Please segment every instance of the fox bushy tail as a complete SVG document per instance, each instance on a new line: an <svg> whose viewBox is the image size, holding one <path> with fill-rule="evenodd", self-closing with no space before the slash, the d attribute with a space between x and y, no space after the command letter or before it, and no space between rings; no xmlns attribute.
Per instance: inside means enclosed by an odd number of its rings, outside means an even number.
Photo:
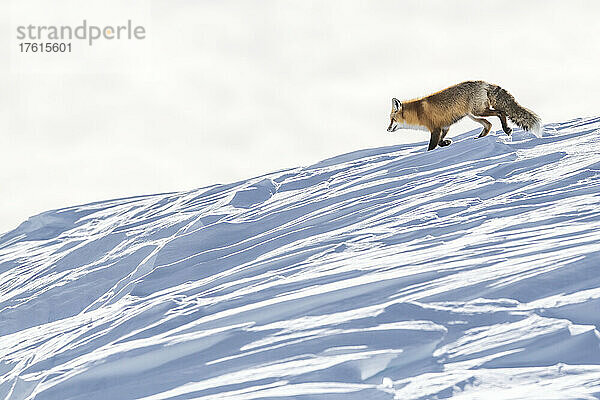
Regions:
<svg viewBox="0 0 600 400"><path fill-rule="evenodd" d="M497 110L505 112L509 119L522 129L533 132L538 135L541 133L541 119L532 111L518 104L513 96L506 90L496 85L490 85L488 92L488 97L493 108Z"/></svg>

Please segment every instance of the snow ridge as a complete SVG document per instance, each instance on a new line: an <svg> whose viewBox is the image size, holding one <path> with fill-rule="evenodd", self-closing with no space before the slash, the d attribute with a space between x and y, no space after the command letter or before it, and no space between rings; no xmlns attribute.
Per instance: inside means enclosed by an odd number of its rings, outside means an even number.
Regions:
<svg viewBox="0 0 600 400"><path fill-rule="evenodd" d="M475 131L459 135L451 146L426 153L424 143L365 150L329 159L308 167L285 170L241 182L190 191L106 201L42 213L0 237L0 399L22 399L337 399L522 398L528 392L545 399L600 399L600 118L582 118L545 126L542 138L516 130L510 138L499 132L474 141Z"/></svg>

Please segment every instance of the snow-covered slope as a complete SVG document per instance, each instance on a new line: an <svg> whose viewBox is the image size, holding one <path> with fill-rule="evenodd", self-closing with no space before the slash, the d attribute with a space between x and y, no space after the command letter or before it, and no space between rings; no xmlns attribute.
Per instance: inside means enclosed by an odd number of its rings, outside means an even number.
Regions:
<svg viewBox="0 0 600 400"><path fill-rule="evenodd" d="M547 125L542 139L517 130L510 139L500 132L475 141L476 131L457 136L451 146L426 153L425 143L366 150L329 159L312 166L283 171L242 182L190 191L108 201L47 212L32 218L0 238L0 398L7 399L304 399L420 399L454 397L465 399L535 399L600 398L600 117Z"/></svg>

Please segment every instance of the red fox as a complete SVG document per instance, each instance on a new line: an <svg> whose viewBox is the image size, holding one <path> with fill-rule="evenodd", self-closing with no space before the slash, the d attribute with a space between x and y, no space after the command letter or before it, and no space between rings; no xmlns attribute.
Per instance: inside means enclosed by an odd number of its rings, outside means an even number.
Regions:
<svg viewBox="0 0 600 400"><path fill-rule="evenodd" d="M511 94L501 87L482 81L466 81L450 87L425 97L403 102L395 98L392 99L392 111L390 115L391 122L387 130L393 132L401 128L421 129L428 130L431 134L428 150L432 150L438 146L448 146L452 141L445 138L450 126L466 116L483 125L483 129L478 137L484 137L489 133L492 126L490 122L482 117L496 116L500 119L503 131L510 136L512 130L507 124L507 117L521 128L539 134L541 127L541 120L534 112L519 105Z"/></svg>

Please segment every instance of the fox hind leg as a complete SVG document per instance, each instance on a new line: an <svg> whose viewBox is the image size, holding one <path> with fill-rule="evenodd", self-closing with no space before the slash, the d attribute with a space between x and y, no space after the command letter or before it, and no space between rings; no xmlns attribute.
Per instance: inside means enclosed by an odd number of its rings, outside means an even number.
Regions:
<svg viewBox="0 0 600 400"><path fill-rule="evenodd" d="M478 137L480 138L485 136L490 132L492 125L490 122L483 118L478 118L470 114L468 116L474 121L480 123L484 128Z"/></svg>
<svg viewBox="0 0 600 400"><path fill-rule="evenodd" d="M499 118L501 122L503 131L508 135L512 134L512 129L508 126L506 116L506 114L502 111L488 108L482 112L477 114L477 116L483 116L481 117L490 116L495 116Z"/></svg>
<svg viewBox="0 0 600 400"><path fill-rule="evenodd" d="M442 127L441 134L439 144L440 147L444 147L449 145L453 142L449 139L445 139L445 137L447 134L449 130L449 127L444 127L443 129Z"/></svg>

